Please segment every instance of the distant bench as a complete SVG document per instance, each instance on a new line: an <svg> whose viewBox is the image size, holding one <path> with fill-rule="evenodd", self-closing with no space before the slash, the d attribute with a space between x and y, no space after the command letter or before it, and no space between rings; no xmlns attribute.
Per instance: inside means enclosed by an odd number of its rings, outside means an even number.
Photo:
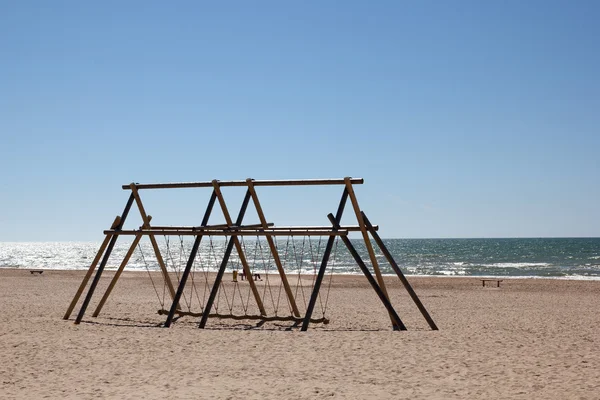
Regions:
<svg viewBox="0 0 600 400"><path fill-rule="evenodd" d="M41 274L45 271L41 270L30 270L30 273L33 274Z"/></svg>
<svg viewBox="0 0 600 400"><path fill-rule="evenodd" d="M486 282L496 282L496 287L500 288L500 283L504 281L500 279L481 279L482 283L483 288L484 287L486 286Z"/></svg>

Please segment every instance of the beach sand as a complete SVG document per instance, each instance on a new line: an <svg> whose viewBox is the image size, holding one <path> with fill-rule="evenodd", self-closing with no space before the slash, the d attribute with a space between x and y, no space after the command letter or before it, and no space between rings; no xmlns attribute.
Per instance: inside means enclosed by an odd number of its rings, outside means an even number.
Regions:
<svg viewBox="0 0 600 400"><path fill-rule="evenodd" d="M514 399L600 399L600 331L598 311L600 304L600 282L538 279L504 279L500 288L482 286L478 278L408 278L440 329L432 332L396 278L386 277L391 298L409 331L393 332L387 312L363 276L335 276L327 308L328 325L311 325L309 332L288 331L289 322L268 323L256 328L256 321L230 321L210 319L205 330L196 329L198 318L181 318L169 329L157 327L166 318L157 314L160 304L146 273L125 272L98 319L91 316L102 292L98 291L81 325L73 324L79 304L69 321L62 318L86 271L47 271L35 276L25 269L0 269L0 398L113 398L117 399L194 398L275 398ZM107 278L98 287L106 287Z"/></svg>

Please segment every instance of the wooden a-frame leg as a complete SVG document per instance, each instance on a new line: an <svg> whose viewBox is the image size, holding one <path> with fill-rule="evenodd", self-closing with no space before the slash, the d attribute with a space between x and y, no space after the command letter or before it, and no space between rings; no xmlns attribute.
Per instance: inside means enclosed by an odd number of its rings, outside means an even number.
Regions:
<svg viewBox="0 0 600 400"><path fill-rule="evenodd" d="M347 236L342 236L340 237L368 280L387 310L392 320L393 330L406 330L405 326L382 289L372 275ZM340 229L340 226L333 215L329 213L328 217L332 224L335 230Z"/></svg>
<svg viewBox="0 0 600 400"><path fill-rule="evenodd" d="M346 188L347 188L349 197L358 222L365 246L368 252L369 256L378 284L386 298L389 298L383 277L380 270L377 259L368 234L354 190L350 177L345 177L344 179ZM390 316L393 325L394 322L392 316Z"/></svg>
<svg viewBox="0 0 600 400"><path fill-rule="evenodd" d="M156 257L157 261L162 272L163 276L169 290L170 295L172 299L175 297L175 290L163 259L157 242L154 235L148 235ZM132 193L134 197L143 221L143 229L150 229L150 217L147 215L135 184L131 182L130 186Z"/></svg>
<svg viewBox="0 0 600 400"><path fill-rule="evenodd" d="M286 276L279 254L272 236L267 235L266 238L275 264L279 274L291 308L293 315L299 318L300 314L292 291ZM260 202L256 193L252 179L248 178L246 181L250 192L261 224L264 229L268 229L268 224L263 212Z"/></svg>
<svg viewBox="0 0 600 400"><path fill-rule="evenodd" d="M106 250L98 268L95 276L91 284L85 299L77 316L74 324L79 324L83 318L84 315L102 274L118 238L118 232L112 235ZM131 194L120 218L119 224L115 229L116 231L121 230L129 212L134 201L134 195Z"/></svg>
<svg viewBox="0 0 600 400"><path fill-rule="evenodd" d="M329 236L329 238L325 248L322 261L314 284L313 289L302 325L301 331L307 331L318 297L320 289L325 273L328 262L335 240L335 236ZM348 190L345 188L342 195L335 218L338 224L341 220L348 197Z"/></svg>
<svg viewBox="0 0 600 400"><path fill-rule="evenodd" d="M142 234L137 234L132 243L115 274L112 279L94 312L91 317L97 317L101 311L104 305L121 275L124 269L127 265L136 247L142 238ZM152 216L148 216L148 221L151 221Z"/></svg>
<svg viewBox="0 0 600 400"><path fill-rule="evenodd" d="M437 326L422 303L393 257L376 231L364 212L361 212L362 216L366 226L380 249L388 261L392 268L396 273L407 291L429 325L432 330L438 330Z"/></svg>
<svg viewBox="0 0 600 400"><path fill-rule="evenodd" d="M104 305L111 293L115 285L124 269L128 263L131 256L143 235L139 234L135 236L135 237L129 249L112 279L104 294L92 315L93 317L97 317L101 311Z"/></svg>
<svg viewBox="0 0 600 400"><path fill-rule="evenodd" d="M266 315L266 311L252 275L249 265L245 256L244 250L237 236L232 236L231 239L236 249L244 272L248 279L249 284L258 308L261 315ZM212 184L221 208L223 215L228 226L232 226L233 223L219 185L217 180L213 180ZM250 190L247 191L251 194Z"/></svg>
<svg viewBox="0 0 600 400"><path fill-rule="evenodd" d="M195 239L186 266L180 279L179 285L168 315L163 327L170 327L179 303L180 299L184 292L188 277L190 275L203 235L198 235ZM213 190L206 209L201 225L203 227L207 225L217 196L215 191Z"/></svg>
<svg viewBox="0 0 600 400"><path fill-rule="evenodd" d="M199 328L204 329L209 317L214 301L217 295L222 278L234 245L234 240L235 236L232 236L227 246L222 262L218 271L208 299L199 324ZM247 191L234 226L240 226L244 216L251 196L249 191ZM218 197L218 186L215 190Z"/></svg>
<svg viewBox="0 0 600 400"><path fill-rule="evenodd" d="M101 245L83 280L80 285L65 314L62 318L66 320L69 319L72 312L85 288L97 265L99 261L107 247L110 241L111 236L107 235ZM111 226L111 229L116 229L120 222L121 217L117 216Z"/></svg>
<svg viewBox="0 0 600 400"><path fill-rule="evenodd" d="M371 262L379 285L387 298L388 296L384 281L378 265L377 259L372 246L370 240L364 221L363 221L361 212L351 181L350 177L344 178L349 197L354 210L361 233Z"/></svg>

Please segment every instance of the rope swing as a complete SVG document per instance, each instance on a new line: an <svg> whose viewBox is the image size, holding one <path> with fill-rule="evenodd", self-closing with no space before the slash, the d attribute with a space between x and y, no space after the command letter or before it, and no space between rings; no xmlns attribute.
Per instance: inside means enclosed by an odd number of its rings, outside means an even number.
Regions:
<svg viewBox="0 0 600 400"><path fill-rule="evenodd" d="M151 284L156 294L158 300L162 309L164 309L165 301L166 285L165 281L163 285L163 290L162 297L160 295L150 271L149 265L145 258L143 250L139 242L138 243L137 248L140 256L144 264L146 272L147 272L150 279Z"/></svg>
<svg viewBox="0 0 600 400"><path fill-rule="evenodd" d="M244 253L242 257L238 254L229 258L226 267L226 273L232 277L231 281L225 279L220 281L211 316L216 318L245 319L256 319L280 321L290 320L298 322L302 318L294 317L291 304L285 293L283 280L279 278L272 252L265 245L258 234L251 245L243 238L239 241ZM280 247L275 240L275 245L284 270L296 276L293 292L294 298L301 301L303 313L307 309L309 297L314 288L317 271L323 256L323 237L313 240L305 235L299 240L288 234L284 245ZM214 241L213 236L209 235L207 247L204 252L199 252L193 260L187 292L182 293L185 310L177 310L178 318L182 316L203 316L208 294L215 283L214 272L219 268L221 259L230 239L227 237L222 247ZM165 236L165 265L171 273L175 274L177 281L181 282L182 270L187 250L183 238L180 234L177 252L172 249L172 240ZM327 281L318 297L321 317L314 321L327 323L327 308L337 254L337 239L332 256L329 261ZM255 314L250 313L253 298L249 280L258 285L260 302L268 309L267 315ZM151 274L143 252L141 257L145 265L160 304L159 314L168 314L164 308L166 294L165 283L161 294ZM242 259L246 260L250 274L246 274ZM282 303L287 303L287 312L281 312ZM141 253L142 248L138 246Z"/></svg>

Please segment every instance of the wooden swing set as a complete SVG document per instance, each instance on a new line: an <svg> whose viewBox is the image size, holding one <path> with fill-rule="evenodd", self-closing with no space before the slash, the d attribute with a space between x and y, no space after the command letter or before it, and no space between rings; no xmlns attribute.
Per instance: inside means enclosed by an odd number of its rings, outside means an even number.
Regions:
<svg viewBox="0 0 600 400"><path fill-rule="evenodd" d="M116 217L98 251L65 314L64 319L69 319L94 272L95 274L75 320L76 325L82 321L119 236L131 236L133 240L96 308L92 317L98 316L122 273L137 249L162 307L157 313L167 316L163 327L168 327L181 316L200 317L199 328L205 328L209 318L227 318L236 320L291 321L303 331L307 330L310 323L329 323L326 313L339 240L344 244L388 312L394 331L407 329L391 304L371 239L371 237L403 285L432 330L438 328L377 233L378 227L371 224L365 213L360 210L353 185L364 183L363 179L346 177L342 179L280 180L213 181L207 182L142 184L132 183L121 187L131 193L122 214ZM336 213L327 215L332 226L297 226L279 227L267 222L255 187L266 186L310 186L314 185L342 185L344 189ZM213 188L200 226L153 226L140 197L141 189ZM246 187L246 192L236 219L232 219L222 192L222 187ZM149 265L140 245L142 237L148 237L163 280L162 299L150 272ZM374 276L348 237L348 232L360 232L369 257ZM124 223L135 201L142 220L142 226L134 230L123 230ZM348 198L356 215L357 225L340 225ZM243 220L251 200L261 223L244 226ZM226 224L209 225L209 219L217 201ZM289 315L280 315L279 311L282 295L288 305ZM232 273L232 283L222 281L228 268ZM288 237L284 246L278 246L277 237ZM321 310L321 317L312 317L318 303ZM172 249L172 237L178 237L177 251ZM165 295L168 291L171 307L165 308ZM296 275L295 285L287 278L290 272ZM162 250L157 239L162 236L165 240ZM240 282L242 277L246 278L245 293ZM186 249L185 237L193 239ZM312 281L305 273L312 269ZM326 281L326 271L329 265L329 282ZM202 238L209 238L202 248ZM326 290L320 293L325 280ZM235 247L237 256L231 256ZM194 310L194 300L198 309Z"/></svg>

